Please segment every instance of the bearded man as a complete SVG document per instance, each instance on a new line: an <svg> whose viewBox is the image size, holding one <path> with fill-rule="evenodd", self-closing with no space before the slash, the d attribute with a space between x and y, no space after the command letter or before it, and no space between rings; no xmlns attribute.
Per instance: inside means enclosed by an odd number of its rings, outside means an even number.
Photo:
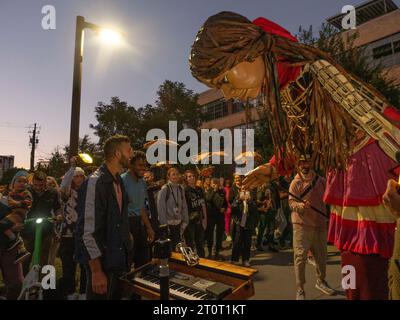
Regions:
<svg viewBox="0 0 400 320"><path fill-rule="evenodd" d="M79 189L77 210L78 216L76 228L76 256L78 261L85 266L88 281L86 289L87 300L119 299L121 292L118 287L118 278L130 269L128 254L132 248L131 237L129 233L128 206L129 200L120 175L122 170L129 167L130 160L134 154L129 140L126 136L116 135L107 140L104 147L105 163L88 178Z"/></svg>

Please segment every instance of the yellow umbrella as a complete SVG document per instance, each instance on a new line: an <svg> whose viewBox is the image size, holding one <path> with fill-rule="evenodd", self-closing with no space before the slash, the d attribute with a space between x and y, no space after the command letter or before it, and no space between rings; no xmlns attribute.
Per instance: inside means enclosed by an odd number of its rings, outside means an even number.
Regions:
<svg viewBox="0 0 400 320"><path fill-rule="evenodd" d="M93 163L93 161L92 157L88 154L84 153L80 153L82 154L79 154L80 159L81 158L84 163L91 164Z"/></svg>
<svg viewBox="0 0 400 320"><path fill-rule="evenodd" d="M175 146L179 146L180 145L176 142L171 140L163 139L158 139L156 140L152 140L148 142L147 142L142 146L146 149L148 148L152 145L157 143L158 144L162 144Z"/></svg>
<svg viewBox="0 0 400 320"><path fill-rule="evenodd" d="M196 162L201 162L202 160L216 155L222 157L228 155L225 152L221 151L217 151L213 152L205 152L201 153L196 156L195 156L193 160Z"/></svg>
<svg viewBox="0 0 400 320"><path fill-rule="evenodd" d="M171 161L162 161L158 162L152 165L153 168L156 167L171 166L175 164L177 164L177 162Z"/></svg>
<svg viewBox="0 0 400 320"><path fill-rule="evenodd" d="M236 162L242 160L243 158L245 159L250 158L254 158L256 160L262 160L262 156L258 153L254 151L245 151L247 152L243 152L236 157L235 160Z"/></svg>

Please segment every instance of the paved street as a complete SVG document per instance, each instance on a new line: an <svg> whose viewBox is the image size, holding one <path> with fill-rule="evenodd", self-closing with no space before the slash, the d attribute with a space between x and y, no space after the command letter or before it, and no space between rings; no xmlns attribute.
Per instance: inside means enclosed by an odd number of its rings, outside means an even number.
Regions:
<svg viewBox="0 0 400 320"><path fill-rule="evenodd" d="M265 252L252 251L252 260L251 258L252 267L259 271L254 278L255 294L251 299L264 300L290 300L295 299L296 291L294 270L293 263L293 250L286 250L276 253L267 251ZM305 286L306 300L335 299L345 299L344 293L341 287L341 278L340 255L334 246L328 246L327 281L331 287L338 291L337 296L327 296L315 288L315 283L316 279L314 266L307 264L306 268L306 282ZM226 249L223 253L225 257L229 257L230 251Z"/></svg>

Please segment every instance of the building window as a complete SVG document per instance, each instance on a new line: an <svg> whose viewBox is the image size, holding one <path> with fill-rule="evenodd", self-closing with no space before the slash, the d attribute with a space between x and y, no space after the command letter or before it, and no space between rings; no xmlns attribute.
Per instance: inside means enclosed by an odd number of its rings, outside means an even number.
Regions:
<svg viewBox="0 0 400 320"><path fill-rule="evenodd" d="M365 45L363 48L365 48L365 53L369 60L373 65L377 64L381 64L382 67L387 68L400 64L400 32L399 32L384 38L376 41Z"/></svg>
<svg viewBox="0 0 400 320"><path fill-rule="evenodd" d="M374 59L378 59L389 55L393 54L392 44L391 42L378 47L377 47L373 49L373 57Z"/></svg>
<svg viewBox="0 0 400 320"><path fill-rule="evenodd" d="M233 108L232 109L232 113L236 113L240 112L245 111L245 108L246 104L241 101L237 99L234 99L232 103ZM248 107L250 108L257 107L258 104L259 106L261 99L260 95L257 99L252 99L248 101Z"/></svg>
<svg viewBox="0 0 400 320"><path fill-rule="evenodd" d="M244 106L243 102L236 99L234 99L232 105L233 109L232 107L232 113L237 113L243 111L244 111Z"/></svg>
<svg viewBox="0 0 400 320"><path fill-rule="evenodd" d="M400 40L396 41L393 43L393 48L395 53L396 53L400 52Z"/></svg>
<svg viewBox="0 0 400 320"><path fill-rule="evenodd" d="M226 101L222 99L218 100L210 103L203 106L203 112L205 112L207 122L208 121L209 121L224 117L229 114L228 113L228 109Z"/></svg>

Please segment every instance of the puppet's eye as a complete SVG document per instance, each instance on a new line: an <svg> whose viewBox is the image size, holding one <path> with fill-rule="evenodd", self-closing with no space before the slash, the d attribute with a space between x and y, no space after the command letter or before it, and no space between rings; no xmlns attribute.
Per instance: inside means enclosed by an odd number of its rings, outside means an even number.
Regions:
<svg viewBox="0 0 400 320"><path fill-rule="evenodd" d="M218 88L220 88L222 85L230 83L229 82L229 81L227 77L227 75L225 75L219 82L218 80L217 87Z"/></svg>

